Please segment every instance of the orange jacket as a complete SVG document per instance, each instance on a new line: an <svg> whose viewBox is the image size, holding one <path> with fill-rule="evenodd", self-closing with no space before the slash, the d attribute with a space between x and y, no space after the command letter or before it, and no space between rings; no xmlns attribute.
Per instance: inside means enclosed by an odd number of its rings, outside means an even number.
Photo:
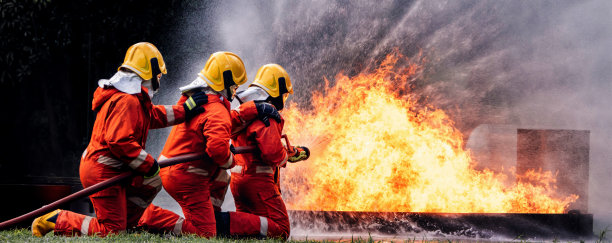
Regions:
<svg viewBox="0 0 612 243"><path fill-rule="evenodd" d="M244 103L240 105L238 110L232 110L231 113L232 132L232 136L246 128L253 120L257 119L258 112L255 105L254 101L250 101Z"/></svg>
<svg viewBox="0 0 612 243"><path fill-rule="evenodd" d="M202 160L185 163L178 165L189 170L191 165L193 171L200 174L206 174L221 166L225 168L229 168L233 166L233 157L230 152L229 145L231 127L230 112L230 103L220 95L212 94L208 94L208 103L203 105L205 112L199 114L189 121L178 125L173 128L169 136L161 153L160 160L163 158L170 158L185 154L205 151L209 158ZM183 95L176 104L181 105L186 101L188 97ZM206 170L206 172L200 170L194 169L194 167Z"/></svg>
<svg viewBox="0 0 612 243"><path fill-rule="evenodd" d="M124 93L114 88L99 88L95 91L91 109L97 112L90 142L82 157L83 160L91 160L115 169L121 169L127 166L141 173L147 173L153 164L154 158L144 150L149 129L160 128L184 122L185 112L183 106L173 106L153 105L145 88L138 94L130 94Z"/></svg>
<svg viewBox="0 0 612 243"><path fill-rule="evenodd" d="M214 172L217 167L230 168L234 166L234 161L229 148L230 131L238 129L245 126L248 122L257 118L257 111L254 102L248 102L240 106L238 110L230 110L230 103L220 95L208 94L208 103L203 105L206 111L198 115L188 122L175 126L172 130L161 153L160 159L170 158L190 153L196 153L204 150L207 154L209 158L202 160L179 164L179 166L190 172L207 176ZM182 106L188 97L184 95L178 100L177 104Z"/></svg>
<svg viewBox="0 0 612 243"><path fill-rule="evenodd" d="M266 127L262 121L258 120L254 121L244 129L232 136L234 146L257 146L259 150L259 153L249 153L236 155L236 164L244 167L243 171L250 171L259 165L278 166L282 167L286 164L288 157L287 151L281 141L282 130L284 125L284 120L281 120L281 123L277 123L274 119L270 119L270 126Z"/></svg>

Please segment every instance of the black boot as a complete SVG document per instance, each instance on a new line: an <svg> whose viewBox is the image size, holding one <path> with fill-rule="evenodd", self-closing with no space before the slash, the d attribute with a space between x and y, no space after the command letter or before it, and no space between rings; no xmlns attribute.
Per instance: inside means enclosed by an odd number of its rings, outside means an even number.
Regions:
<svg viewBox="0 0 612 243"><path fill-rule="evenodd" d="M229 237L230 235L230 217L229 212L215 212L216 228L217 233L217 237Z"/></svg>

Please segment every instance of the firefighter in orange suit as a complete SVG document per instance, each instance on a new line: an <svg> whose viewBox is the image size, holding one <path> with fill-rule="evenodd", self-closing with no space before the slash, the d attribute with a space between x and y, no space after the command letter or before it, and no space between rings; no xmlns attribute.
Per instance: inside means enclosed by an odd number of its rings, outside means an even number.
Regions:
<svg viewBox="0 0 612 243"><path fill-rule="evenodd" d="M281 137L284 121L269 120L270 125L266 126L262 121L256 120L240 131L232 135L234 146L257 146L259 153L247 154L240 154L235 156L236 166L231 169L231 182L230 187L236 204L237 212L221 213L217 215L218 234L233 236L282 238L287 239L290 234L290 225L286 208L281 196L278 180L280 167L285 167L287 162L297 162L308 158L309 150L305 147L299 147L286 148L281 141ZM237 94L237 98L241 103L253 101L271 103L280 111L283 107L288 96L293 90L289 75L279 64L267 64L259 69L255 79L248 89Z"/></svg>
<svg viewBox="0 0 612 243"><path fill-rule="evenodd" d="M232 118L237 125L255 119L262 112L271 112L276 114L268 114L280 120L280 114L268 104L256 104L252 102L240 106L238 111L230 109L230 103L238 86L244 84L247 79L244 64L238 56L230 52L218 52L211 55L198 77L190 84L180 88L183 94L177 104L183 104L191 92L202 91L208 95L208 103L203 106L206 111L188 122L175 126L172 130L160 155L159 161L181 155L205 151L208 158L163 168L160 173L164 188L180 205L186 218L181 217L170 211L151 204L141 219L139 225L149 231L179 234L195 234L205 237L214 237L216 233L215 211L219 212L229 185L229 175L225 170L234 167L234 157L230 150L230 138L232 127ZM270 109L263 109L266 105Z"/></svg>
<svg viewBox="0 0 612 243"><path fill-rule="evenodd" d="M92 102L92 109L97 112L90 143L82 155L80 166L80 177L83 187L88 187L120 174L128 170L133 170L137 175L131 179L96 193L90 196L96 214L95 218L64 210L57 210L35 219L32 225L32 234L41 237L53 229L56 235L92 235L105 236L110 233L118 233L135 226L143 213L161 188L158 162L144 150L149 129L165 127L181 123L204 110L197 108L206 102L206 94L198 93L188 99L196 105L192 107L180 105L169 106L153 105L151 99L159 87L161 76L167 72L163 57L156 47L150 43L142 42L133 45L128 49L123 63L112 78L100 80Z"/></svg>

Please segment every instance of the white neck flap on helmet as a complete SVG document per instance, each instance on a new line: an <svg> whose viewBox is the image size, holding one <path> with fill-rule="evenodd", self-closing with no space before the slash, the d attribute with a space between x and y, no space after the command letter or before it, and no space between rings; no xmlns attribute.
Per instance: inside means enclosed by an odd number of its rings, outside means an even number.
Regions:
<svg viewBox="0 0 612 243"><path fill-rule="evenodd" d="M206 81L202 79L203 78L199 76L189 84L185 86L180 87L179 90L183 93L193 90L201 90L207 94L214 94L218 95L220 93L215 91L206 83Z"/></svg>
<svg viewBox="0 0 612 243"><path fill-rule="evenodd" d="M243 91L241 91L236 94L236 98L238 99L241 104L245 102L252 101L261 100L261 101L265 100L269 97L268 93L264 90L257 86L250 86L250 87Z"/></svg>
<svg viewBox="0 0 612 243"><path fill-rule="evenodd" d="M100 79L98 82L99 87L106 88L113 87L122 92L129 94L137 94L141 92L141 85L143 85L143 80L137 74L130 72L119 71L109 79ZM149 90L153 90L151 88L147 87ZM151 94L148 95L152 96Z"/></svg>

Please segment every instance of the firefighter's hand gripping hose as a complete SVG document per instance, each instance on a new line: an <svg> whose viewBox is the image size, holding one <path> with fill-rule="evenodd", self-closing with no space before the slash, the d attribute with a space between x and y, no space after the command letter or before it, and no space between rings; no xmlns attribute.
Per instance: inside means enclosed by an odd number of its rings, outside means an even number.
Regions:
<svg viewBox="0 0 612 243"><path fill-rule="evenodd" d="M269 118L271 118L275 120L279 123L281 122L281 117L279 113L276 108L272 105L268 103L264 102L255 102L256 110L257 108L258 117L264 124L267 128L270 125Z"/></svg>
<svg viewBox="0 0 612 243"><path fill-rule="evenodd" d="M204 112L205 110L201 105L208 103L208 96L204 93L200 91L194 94L189 98L186 101L183 105L183 106L185 110L185 115L186 121L188 121L197 115Z"/></svg>
<svg viewBox="0 0 612 243"><path fill-rule="evenodd" d="M158 160L154 160L154 163L149 170L144 176L145 179L148 179L154 177L158 175L160 171L160 167L157 161Z"/></svg>
<svg viewBox="0 0 612 243"><path fill-rule="evenodd" d="M304 146L297 146L293 148L294 149L292 150L296 152L288 158L288 161L292 163L298 162L303 160L307 160L309 158L310 154L310 152L308 148Z"/></svg>

